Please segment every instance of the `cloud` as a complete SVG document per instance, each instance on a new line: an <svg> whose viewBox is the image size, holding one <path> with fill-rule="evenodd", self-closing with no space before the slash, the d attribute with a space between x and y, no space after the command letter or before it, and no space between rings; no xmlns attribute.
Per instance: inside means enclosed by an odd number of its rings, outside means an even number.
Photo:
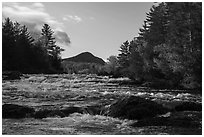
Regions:
<svg viewBox="0 0 204 137"><path fill-rule="evenodd" d="M95 18L93 17L89 17L90 20L95 20Z"/></svg>
<svg viewBox="0 0 204 137"><path fill-rule="evenodd" d="M16 20L20 22L27 22L31 23L35 22L38 23L49 22L54 19L47 13L42 10L42 5L41 7L41 11L39 8L39 3L37 4L38 6L37 8L35 4L34 4L27 7L26 6L22 6L18 3L14 3L12 4L6 4L6 6L3 5L2 11L3 13L3 17L9 17Z"/></svg>
<svg viewBox="0 0 204 137"><path fill-rule="evenodd" d="M66 17L61 18L65 21L68 21L68 18Z"/></svg>
<svg viewBox="0 0 204 137"><path fill-rule="evenodd" d="M42 3L37 2L35 3L34 3L31 5L37 8L44 8L44 5Z"/></svg>
<svg viewBox="0 0 204 137"><path fill-rule="evenodd" d="M82 18L78 17L80 16L74 15L65 15L62 19L65 21L72 21L78 23L82 21Z"/></svg>
<svg viewBox="0 0 204 137"><path fill-rule="evenodd" d="M68 45L71 43L70 40L70 39L67 34L67 33L60 31L55 31L54 37L56 38L56 42L57 40L58 42L63 44Z"/></svg>
<svg viewBox="0 0 204 137"><path fill-rule="evenodd" d="M36 35L33 37L37 37L38 32L40 35L41 28L42 30L42 25L45 23L49 24L51 27L55 32L60 31L67 35L65 36L64 34L64 38L65 42L62 41L63 39L59 39L59 37L58 34L55 34L56 38L57 36L56 40L61 40L56 42L67 43L67 41L68 37L67 33L62 31L64 26L63 23L58 21L52 16L45 11L45 6L41 3L33 3L29 5L23 5L20 3L14 3L8 2L10 3L3 3L2 9L3 17L4 18L8 17L15 21L19 21L18 22L27 26L31 33L31 34ZM67 36L67 38L65 38L66 36Z"/></svg>

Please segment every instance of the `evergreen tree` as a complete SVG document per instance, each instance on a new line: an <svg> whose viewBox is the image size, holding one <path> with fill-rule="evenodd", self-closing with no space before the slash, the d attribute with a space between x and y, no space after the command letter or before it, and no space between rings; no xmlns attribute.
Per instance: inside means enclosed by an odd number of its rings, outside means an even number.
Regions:
<svg viewBox="0 0 204 137"><path fill-rule="evenodd" d="M153 47L157 45L159 45L165 43L166 39L167 31L167 26L169 21L168 18L168 10L166 5L167 4L162 2L157 6L155 6L153 5L149 12L147 14L146 24L148 24L148 31L144 31L146 32L146 35L143 36L146 42Z"/></svg>
<svg viewBox="0 0 204 137"><path fill-rule="evenodd" d="M61 48L55 44L56 42L54 37L53 36L54 32L50 27L48 24L44 24L42 30L42 34L41 32L43 39L44 37L45 43L44 41L45 46L44 46L47 50L47 52L49 56L50 68L53 69L54 69L54 71L58 70L62 70L61 65L61 59L60 55L63 50L62 48Z"/></svg>
<svg viewBox="0 0 204 137"><path fill-rule="evenodd" d="M48 24L44 24L42 30L42 32L41 32L43 39L44 37L45 43L44 42L45 45L44 46L46 47L47 51L50 56L53 56L54 48L56 45L55 44L56 42L54 36L53 38L53 33L54 33L50 26Z"/></svg>
<svg viewBox="0 0 204 137"><path fill-rule="evenodd" d="M32 68L31 64L32 62L32 58L34 57L30 56L32 51L32 48L34 40L31 36L29 32L28 31L27 27L25 25L21 27L20 26L19 24L19 30L20 30L17 41L16 42L16 53L15 57L16 61L17 64L15 65L18 70L27 71L31 68Z"/></svg>
<svg viewBox="0 0 204 137"><path fill-rule="evenodd" d="M49 64L50 66L49 59L49 55L47 54L47 50L44 46L44 42L40 39L38 39L38 40L34 42L32 50L33 51L31 55L32 56L31 60L33 65L33 69L34 67L37 71L38 69L38 72L44 73L48 73L49 69Z"/></svg>
<svg viewBox="0 0 204 137"><path fill-rule="evenodd" d="M122 68L127 68L129 65L129 53L130 55L129 46L129 41L125 41L120 47L120 50L118 51L122 52L118 55L118 59L119 63Z"/></svg>
<svg viewBox="0 0 204 137"><path fill-rule="evenodd" d="M154 73L157 68L156 64L155 63L155 58L157 58L157 57L154 51L154 48L158 45L165 43L166 39L167 31L168 17L166 5L165 3L161 3L157 6L155 6L153 5L148 14L147 12L147 17L146 22L148 25L148 30L145 31L145 35L143 34L144 41L143 44L143 55L145 66L144 68L146 73L150 76L150 81L151 79L151 78L155 77L155 73Z"/></svg>
<svg viewBox="0 0 204 137"><path fill-rule="evenodd" d="M14 51L15 43L15 31L13 22L9 19L11 18L6 18L4 22L2 24L2 56L3 70L6 69L10 69L12 64L12 63L11 59L13 58L13 54L12 52Z"/></svg>

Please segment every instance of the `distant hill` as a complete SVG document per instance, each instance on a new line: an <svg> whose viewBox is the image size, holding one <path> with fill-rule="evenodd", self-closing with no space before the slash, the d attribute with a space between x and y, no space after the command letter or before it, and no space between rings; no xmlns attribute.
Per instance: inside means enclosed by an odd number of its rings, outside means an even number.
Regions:
<svg viewBox="0 0 204 137"><path fill-rule="evenodd" d="M94 63L104 65L105 63L106 62L102 59L93 55L92 53L88 52L85 52L81 53L73 57L63 59L62 61L65 62L73 62L88 63Z"/></svg>

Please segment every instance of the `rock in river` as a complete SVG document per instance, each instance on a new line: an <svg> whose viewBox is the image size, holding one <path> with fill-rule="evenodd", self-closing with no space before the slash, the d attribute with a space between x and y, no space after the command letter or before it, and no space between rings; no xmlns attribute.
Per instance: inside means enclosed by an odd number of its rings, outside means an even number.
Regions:
<svg viewBox="0 0 204 137"><path fill-rule="evenodd" d="M175 110L178 111L202 111L202 104L201 103L189 102L183 102L183 103L175 107Z"/></svg>
<svg viewBox="0 0 204 137"><path fill-rule="evenodd" d="M120 99L114 103L110 106L108 112L107 110L107 115L114 117L117 117L127 119L141 119L153 117L157 115L164 114L168 112L168 109L163 107L162 105L156 103L156 102L146 99L140 97L132 96L127 96L121 99Z"/></svg>
<svg viewBox="0 0 204 137"><path fill-rule="evenodd" d="M191 128L201 128L202 126L201 122L202 120L202 114L201 112L191 111L184 111L180 112L173 112L167 117L158 117L150 118L139 120L135 123L130 126L136 127L153 126L169 126L174 127Z"/></svg>
<svg viewBox="0 0 204 137"><path fill-rule="evenodd" d="M14 104L4 104L2 107L2 118L16 118L16 119L20 118L31 117L31 116L35 111L34 109L26 106L22 106Z"/></svg>

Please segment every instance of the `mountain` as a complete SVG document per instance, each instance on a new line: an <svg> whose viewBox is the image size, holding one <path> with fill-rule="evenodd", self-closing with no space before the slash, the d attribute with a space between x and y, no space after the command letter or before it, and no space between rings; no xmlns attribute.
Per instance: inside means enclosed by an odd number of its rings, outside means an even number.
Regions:
<svg viewBox="0 0 204 137"><path fill-rule="evenodd" d="M88 63L94 63L104 65L105 63L106 62L102 59L93 55L92 53L88 52L85 52L81 53L73 57L63 59L62 61L64 62L64 61L69 62L73 62Z"/></svg>

